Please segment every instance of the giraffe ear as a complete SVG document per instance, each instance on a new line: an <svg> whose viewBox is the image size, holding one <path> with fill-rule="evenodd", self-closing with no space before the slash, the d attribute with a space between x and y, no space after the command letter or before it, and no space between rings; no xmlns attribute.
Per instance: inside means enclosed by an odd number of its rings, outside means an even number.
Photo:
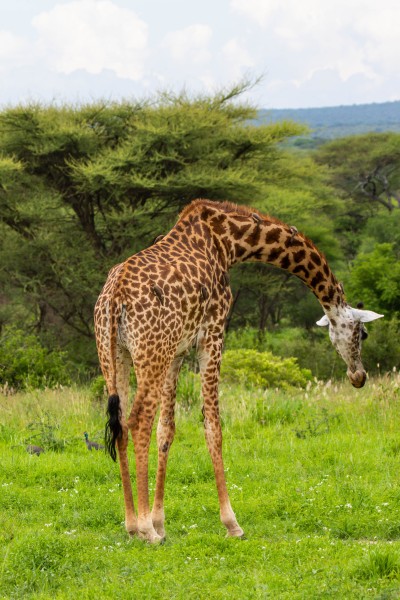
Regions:
<svg viewBox="0 0 400 600"><path fill-rule="evenodd" d="M325 326L329 325L329 321L330 322L327 316L325 314L320 320L315 323L319 326Z"/></svg>
<svg viewBox="0 0 400 600"><path fill-rule="evenodd" d="M373 321L379 318L380 318L384 317L384 315L376 313L376 312L368 310L363 310L351 308L352 312L354 318L359 321L365 323Z"/></svg>

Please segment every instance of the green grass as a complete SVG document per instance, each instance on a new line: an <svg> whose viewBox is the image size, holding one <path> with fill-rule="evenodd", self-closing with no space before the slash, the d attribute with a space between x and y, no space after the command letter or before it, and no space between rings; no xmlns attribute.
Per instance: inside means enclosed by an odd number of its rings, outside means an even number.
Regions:
<svg viewBox="0 0 400 600"><path fill-rule="evenodd" d="M178 409L176 439L171 450L166 490L167 542L157 548L126 536L123 525L123 503L118 466L101 452L87 452L82 433L87 430L91 439L101 440L105 408L92 401L86 390L68 389L0 396L0 598L64 599L196 598L377 598L400 598L400 503L399 468L400 376L393 376L369 381L363 390L353 390L349 384L337 385L314 384L305 392L260 391L221 387L221 401L224 435L224 457L232 503L247 540L227 539L220 518L212 468L204 441L199 402L185 403ZM27 442L46 446L46 452L40 456L29 455L23 447ZM156 467L156 453L153 439L150 466L152 483Z"/></svg>

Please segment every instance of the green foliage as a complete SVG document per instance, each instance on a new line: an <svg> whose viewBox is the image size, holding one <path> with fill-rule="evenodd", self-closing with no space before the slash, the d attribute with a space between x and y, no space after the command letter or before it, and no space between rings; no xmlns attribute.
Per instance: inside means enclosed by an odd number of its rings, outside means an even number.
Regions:
<svg viewBox="0 0 400 600"><path fill-rule="evenodd" d="M287 358L283 359L273 355L269 352L259 352L256 350L245 350L228 350L224 353L221 370L221 376L223 381L236 384L240 383L247 386L254 386L262 388L273 387L280 387L284 389L294 386L304 387L311 378L311 371L299 367L295 358Z"/></svg>
<svg viewBox="0 0 400 600"><path fill-rule="evenodd" d="M40 446L45 450L60 451L64 449L66 445L66 440L60 437L60 433L61 426L49 412L44 412L41 416L40 420L27 424L27 429L28 435L23 442L26 444L34 444Z"/></svg>
<svg viewBox="0 0 400 600"><path fill-rule="evenodd" d="M28 334L13 327L8 327L3 330L0 340L0 385L18 389L53 387L60 384L65 385L71 383L65 353L58 351L49 351L41 345L37 337L33 334Z"/></svg>
<svg viewBox="0 0 400 600"><path fill-rule="evenodd" d="M370 373L382 373L389 372L400 369L400 323L398 317L389 318L385 316L385 318L379 320L368 326L369 336L363 344L363 358L365 366Z"/></svg>
<svg viewBox="0 0 400 600"><path fill-rule="evenodd" d="M377 311L380 311L389 315L400 311L400 251L396 252L393 244L386 243L382 244L376 244L374 248L371 252L358 254L354 261L348 285L348 291L353 297L357 297L364 302L365 306L372 307Z"/></svg>
<svg viewBox="0 0 400 600"><path fill-rule="evenodd" d="M106 403L108 398L107 386L103 375L99 375L92 379L89 385L89 390L90 396L93 401L100 403ZM133 395L135 389L137 384L134 369L131 369L129 379L129 383L131 395Z"/></svg>
<svg viewBox="0 0 400 600"><path fill-rule="evenodd" d="M213 96L191 98L185 94L177 96L161 94L150 101L111 103L62 107L33 104L8 108L0 112L0 282L4 295L0 315L0 323L11 323L23 329L27 321L35 323L44 344L51 349L59 344L68 352L80 377L93 377L97 362L93 340L92 317L94 304L111 266L151 243L152 239L170 228L180 208L195 198L228 199L240 202L259 201L265 197L267 186L290 180L290 164L280 163L283 153L278 143L303 129L295 124L283 123L259 127L250 127L249 122L255 115L255 109L237 101L247 86L243 84Z"/></svg>
<svg viewBox="0 0 400 600"><path fill-rule="evenodd" d="M345 203L344 209L341 216L336 220L336 229L343 242L343 248L349 260L353 259L363 241L364 231L369 219L383 211L390 213L399 209L400 205L398 192L400 181L399 175L400 155L400 133L373 133L338 139L321 146L314 156L318 162L328 167L329 180L341 195Z"/></svg>
<svg viewBox="0 0 400 600"><path fill-rule="evenodd" d="M366 253L373 251L375 244L379 244L388 243L393 244L393 248L396 253L400 253L400 211L393 211L389 213L381 211L381 212L368 219L363 232L363 237L359 252Z"/></svg>
<svg viewBox="0 0 400 600"><path fill-rule="evenodd" d="M325 331L315 328L309 331L292 327L280 328L270 331L259 331L253 328L248 327L230 332L226 338L226 349L255 349L261 352L271 352L276 356L280 356L286 358L295 357L301 368L311 370L314 377L325 380L342 377L345 371L344 364L334 351Z"/></svg>
<svg viewBox="0 0 400 600"><path fill-rule="evenodd" d="M101 374L93 379L90 383L89 388L90 397L95 401L100 403L107 400L108 396L107 389L104 377Z"/></svg>

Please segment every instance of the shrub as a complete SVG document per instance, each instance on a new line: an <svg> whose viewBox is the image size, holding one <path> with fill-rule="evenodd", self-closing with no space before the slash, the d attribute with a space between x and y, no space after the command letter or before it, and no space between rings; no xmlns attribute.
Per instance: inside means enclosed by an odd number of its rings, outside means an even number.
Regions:
<svg viewBox="0 0 400 600"><path fill-rule="evenodd" d="M268 351L283 358L296 357L300 368L310 369L313 375L319 379L329 379L343 376L345 369L344 363L337 355L331 345L326 331L322 331L318 328L310 332L303 329L291 327L293 328L280 328L275 331L259 331L253 328L246 328L230 332L226 339L226 346L227 350L236 349L254 349L261 352Z"/></svg>
<svg viewBox="0 0 400 600"><path fill-rule="evenodd" d="M46 450L61 451L65 448L67 441L59 435L61 427L58 421L47 412L45 412L38 421L30 423L27 428L30 434L28 438L25 441L26 444L33 444L41 446Z"/></svg>
<svg viewBox="0 0 400 600"><path fill-rule="evenodd" d="M275 356L270 352L260 352L256 350L246 349L240 350L229 350L224 353L222 364L221 373L222 379L227 382L237 384L242 384L246 386L253 386L262 388L275 387L287 388L294 387L305 387L307 383L312 377L311 371L307 369L301 369L297 363L297 359L293 358L282 358Z"/></svg>
<svg viewBox="0 0 400 600"><path fill-rule="evenodd" d="M3 331L0 341L0 385L17 389L53 387L59 384L66 385L70 383L66 353L59 351L50 351L43 347L35 334L28 334L13 327L6 327Z"/></svg>
<svg viewBox="0 0 400 600"><path fill-rule="evenodd" d="M102 402L107 400L108 396L105 380L103 376L99 375L90 382L89 391L91 399L97 402Z"/></svg>

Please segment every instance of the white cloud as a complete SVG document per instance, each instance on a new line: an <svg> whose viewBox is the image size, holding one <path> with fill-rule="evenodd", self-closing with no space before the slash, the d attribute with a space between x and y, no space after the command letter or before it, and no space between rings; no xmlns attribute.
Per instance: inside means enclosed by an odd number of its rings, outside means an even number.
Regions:
<svg viewBox="0 0 400 600"><path fill-rule="evenodd" d="M212 36L212 29L208 25L196 24L187 27L181 30L170 32L164 37L164 44L168 49L173 59L180 62L190 62L198 65L208 62L211 58L211 53L208 46Z"/></svg>
<svg viewBox="0 0 400 600"><path fill-rule="evenodd" d="M42 59L56 71L67 75L81 68L92 74L97 74L106 69L113 71L120 77L138 81L143 75L147 46L147 25L133 11L119 7L110 0L76 0L63 4L58 4L52 9L37 16L32 20L39 37L37 47Z"/></svg>
<svg viewBox="0 0 400 600"><path fill-rule="evenodd" d="M247 49L237 38L233 38L226 43L222 48L222 52L224 56L229 62L237 64L239 66L248 68L254 66L254 60L251 56Z"/></svg>
<svg viewBox="0 0 400 600"><path fill-rule="evenodd" d="M383 73L397 75L398 71L398 57L400 53L400 37L398 33L398 24L400 20L400 7L397 0L382 0L377 5L376 0L338 0L328 3L317 0L285 0L230 0L233 11L249 19L249 23L255 23L256 30L263 31L266 38L263 49L267 64L271 61L271 57L283 57L284 62L281 66L287 79L296 79L300 84L309 81L318 73L331 70L337 73L339 80L344 82L357 75L361 75L367 79L378 81Z"/></svg>
<svg viewBox="0 0 400 600"><path fill-rule="evenodd" d="M356 23L354 29L359 35L363 36L366 41L365 46L365 53L368 61L379 69L388 72L398 74L399 70L400 42L399 30L400 16L400 6L397 1L394 6L375 5L373 10L367 13L362 13Z"/></svg>
<svg viewBox="0 0 400 600"><path fill-rule="evenodd" d="M27 40L8 31L0 31L0 71L8 70L28 65L32 59L32 55L30 45Z"/></svg>
<svg viewBox="0 0 400 600"><path fill-rule="evenodd" d="M53 99L111 97L116 98L150 93L161 88L176 90L186 88L194 92L212 91L236 81L252 72L255 76L264 74L263 82L250 93L260 106L314 106L326 104L381 101L399 98L400 80L398 61L400 46L398 27L400 20L400 0L335 0L329 3L318 0L203 0L202 5L176 0L161 2L122 0L47 0L43 2L27 2L23 18L0 1L0 102L18 101L26 97Z"/></svg>
<svg viewBox="0 0 400 600"><path fill-rule="evenodd" d="M244 15L263 25L266 24L271 16L279 6L280 4L279 0L231 0L231 7L234 11Z"/></svg>

